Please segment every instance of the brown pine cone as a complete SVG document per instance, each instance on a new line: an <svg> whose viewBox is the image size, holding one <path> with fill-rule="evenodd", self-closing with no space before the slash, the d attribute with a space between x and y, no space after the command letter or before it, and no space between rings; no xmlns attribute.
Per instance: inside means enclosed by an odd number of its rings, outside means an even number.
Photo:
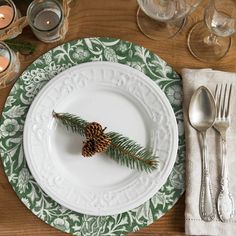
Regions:
<svg viewBox="0 0 236 236"><path fill-rule="evenodd" d="M95 144L95 151L99 153L99 152L103 152L106 151L106 150L109 146L111 144L111 140L104 134L101 135L96 139Z"/></svg>
<svg viewBox="0 0 236 236"><path fill-rule="evenodd" d="M87 140L84 145L82 151L82 155L86 157L89 157L93 155L97 152L102 152L106 150L111 143L111 141L103 132L104 130L100 124L96 122L91 122L93 123L89 123L85 128L85 135L87 139Z"/></svg>
<svg viewBox="0 0 236 236"><path fill-rule="evenodd" d="M90 157L94 155L96 153L95 148L95 144L93 139L91 140L87 140L84 145L82 149L82 155L85 157Z"/></svg>
<svg viewBox="0 0 236 236"><path fill-rule="evenodd" d="M89 157L93 156L96 152L98 153L106 151L106 150L109 146L111 144L111 140L105 135L103 134L99 136L100 137L90 139L86 141L82 149L82 155L85 157Z"/></svg>
<svg viewBox="0 0 236 236"><path fill-rule="evenodd" d="M93 123L89 123L85 128L85 135L87 139L90 139L98 136L103 134L103 130L101 125L100 124L96 122L91 122Z"/></svg>

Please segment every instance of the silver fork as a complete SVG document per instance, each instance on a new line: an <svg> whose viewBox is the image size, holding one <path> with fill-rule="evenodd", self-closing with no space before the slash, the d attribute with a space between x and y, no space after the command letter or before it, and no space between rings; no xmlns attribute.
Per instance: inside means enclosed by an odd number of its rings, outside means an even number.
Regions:
<svg viewBox="0 0 236 236"><path fill-rule="evenodd" d="M220 185L220 190L217 201L217 208L220 219L224 222L227 221L234 216L234 201L230 192L229 185L228 171L227 160L227 153L226 136L226 132L229 127L230 123L230 113L229 115L230 107L230 103L232 88L232 83L229 87L227 84L225 86L221 85L217 85L215 91L215 99L217 111L214 127L219 133L221 137L221 149L222 165Z"/></svg>

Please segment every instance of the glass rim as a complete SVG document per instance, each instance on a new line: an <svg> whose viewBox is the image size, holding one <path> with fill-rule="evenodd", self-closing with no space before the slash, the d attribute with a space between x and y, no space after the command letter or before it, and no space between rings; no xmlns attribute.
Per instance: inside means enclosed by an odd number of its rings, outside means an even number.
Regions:
<svg viewBox="0 0 236 236"><path fill-rule="evenodd" d="M0 50L2 45L3 47L3 48L7 50L9 54L9 63L6 68L2 71L0 73L1 73L7 70L10 66L12 61L12 56L13 58L12 53L12 51L7 44L1 41L0 42Z"/></svg>
<svg viewBox="0 0 236 236"><path fill-rule="evenodd" d="M13 1L11 0L2 0L4 1L10 5L13 9L13 15L12 19L9 24L4 27L3 26L0 30L3 30L7 28L15 21L17 14L16 15L17 9Z"/></svg>
<svg viewBox="0 0 236 236"><path fill-rule="evenodd" d="M27 11L26 15L29 25L34 29L40 32L49 32L57 28L62 24L64 17L63 12L64 14L62 7L60 3L54 0L47 0L43 2L40 0L34 0L34 2L33 0L27 9ZM60 10L61 15L60 16L59 22L52 28L48 30L43 30L36 27L33 23L31 19L30 14L32 10L36 3L37 4L43 4L47 2L52 2L56 4Z"/></svg>

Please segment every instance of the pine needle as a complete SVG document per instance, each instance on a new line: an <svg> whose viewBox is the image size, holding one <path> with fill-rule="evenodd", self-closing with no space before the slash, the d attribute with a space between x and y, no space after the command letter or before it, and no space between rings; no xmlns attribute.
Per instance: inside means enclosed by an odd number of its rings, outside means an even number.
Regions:
<svg viewBox="0 0 236 236"><path fill-rule="evenodd" d="M157 156L153 155L152 151L145 148L138 144L134 141L115 132L110 132L106 133L107 137L112 140L110 145L106 151L105 151L107 155L114 160L119 164L125 166L132 169L136 169L139 171L145 171L149 173L153 170L157 168L158 166ZM61 121L64 126L69 130L75 133L79 133L81 136L85 136L85 128L89 123L77 116L67 113L57 113L53 111L53 117Z"/></svg>
<svg viewBox="0 0 236 236"><path fill-rule="evenodd" d="M86 125L89 123L79 117L78 116L67 113L56 113L54 110L52 113L53 117L59 119L62 123L67 129L68 130L70 130L74 133L78 133L82 136L86 135L85 134L84 132Z"/></svg>
<svg viewBox="0 0 236 236"><path fill-rule="evenodd" d="M117 133L113 132L106 133L106 134L110 139L111 137L112 142L111 144L106 151L107 154L114 160L118 163L122 165L126 166L132 169L136 169L140 171L144 171L149 172L157 168L158 163L156 159L157 159L157 157L153 155L152 151L142 147L134 141Z"/></svg>

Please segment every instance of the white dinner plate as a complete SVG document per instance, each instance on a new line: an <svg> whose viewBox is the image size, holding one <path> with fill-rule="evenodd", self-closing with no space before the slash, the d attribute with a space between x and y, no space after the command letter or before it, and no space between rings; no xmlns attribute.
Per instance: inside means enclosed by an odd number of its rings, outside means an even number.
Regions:
<svg viewBox="0 0 236 236"><path fill-rule="evenodd" d="M44 86L33 102L28 112L24 128L24 149L27 162L32 174L42 189L56 201L65 207L78 212L91 215L111 215L124 212L139 206L152 197L162 186L166 181L174 165L177 153L178 141L177 125L174 113L168 100L157 84L141 72L128 66L109 62L91 62L75 66L61 73ZM113 131L120 133L134 140L145 147L151 147L159 158L159 168L151 173L139 172L118 164L105 154L97 154L90 158L83 157L81 153L84 139L79 135L68 132L65 127L52 117L52 110L59 112L67 112L77 115L90 122L99 122L103 127L107 127L106 132Z"/></svg>

